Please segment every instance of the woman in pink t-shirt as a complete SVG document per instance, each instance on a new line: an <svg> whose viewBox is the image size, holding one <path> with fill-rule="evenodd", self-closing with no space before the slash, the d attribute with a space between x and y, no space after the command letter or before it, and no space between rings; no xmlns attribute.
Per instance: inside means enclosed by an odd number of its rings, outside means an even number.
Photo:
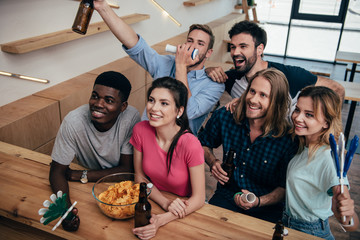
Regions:
<svg viewBox="0 0 360 240"><path fill-rule="evenodd" d="M189 129L189 124L186 109L188 94L187 88L182 82L168 77L164 77L154 81L148 92L148 101L146 106L148 121L143 121L135 125L130 142L134 147L134 164L135 172L138 177L148 177L154 186L149 197L163 208L166 212L162 214L152 215L149 225L133 229L133 233L137 235L140 239L149 239L155 236L158 228L177 218L182 218L186 215L202 207L205 201L205 184L204 161L204 153L201 145L197 138L193 135ZM160 191L165 191L170 192L182 197L189 197L186 201L178 198L172 201L164 196Z"/></svg>

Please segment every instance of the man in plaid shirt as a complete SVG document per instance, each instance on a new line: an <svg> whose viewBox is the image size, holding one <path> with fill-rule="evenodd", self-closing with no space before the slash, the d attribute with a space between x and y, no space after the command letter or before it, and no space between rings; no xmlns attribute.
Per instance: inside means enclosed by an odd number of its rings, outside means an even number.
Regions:
<svg viewBox="0 0 360 240"><path fill-rule="evenodd" d="M245 93L240 98L234 113L222 108L214 112L203 131L199 133L199 139L205 151L205 159L210 168L212 176L218 180L216 192L208 203L269 221L274 222L281 219L285 193L286 168L289 162L296 153L298 146L287 133L290 126L287 120L287 113L290 103L290 98L288 92L288 83L283 73L273 68L269 68L256 73L250 81ZM221 166L221 161L215 158L211 150L220 146L223 145L223 159L231 148L236 151L234 176L229 180ZM256 196L256 200L252 203L244 202L240 196L239 192L245 194L252 191ZM230 181L228 185L223 184Z"/></svg>

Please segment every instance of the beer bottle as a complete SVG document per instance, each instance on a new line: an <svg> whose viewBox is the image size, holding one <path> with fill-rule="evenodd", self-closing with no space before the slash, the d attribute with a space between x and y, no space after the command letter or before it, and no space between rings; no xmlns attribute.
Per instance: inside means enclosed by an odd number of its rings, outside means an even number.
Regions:
<svg viewBox="0 0 360 240"><path fill-rule="evenodd" d="M148 202L147 197L147 186L145 182L141 182L140 185L139 200L137 204L136 202L135 209L135 228L144 226L150 224L151 212L151 204Z"/></svg>
<svg viewBox="0 0 360 240"><path fill-rule="evenodd" d="M229 185L235 168L234 161L235 157L236 159L236 154L235 150L231 149L227 152L227 153L225 161L223 161L222 166L223 170L227 173L227 177L229 178L228 182L225 183L225 185Z"/></svg>
<svg viewBox="0 0 360 240"><path fill-rule="evenodd" d="M273 235L272 240L283 240L284 232L284 226L282 222L283 221L278 221L275 226L275 230Z"/></svg>
<svg viewBox="0 0 360 240"><path fill-rule="evenodd" d="M77 14L74 21L72 28L73 31L80 34L85 35L87 31L88 27L94 8L93 0L82 0L80 3Z"/></svg>

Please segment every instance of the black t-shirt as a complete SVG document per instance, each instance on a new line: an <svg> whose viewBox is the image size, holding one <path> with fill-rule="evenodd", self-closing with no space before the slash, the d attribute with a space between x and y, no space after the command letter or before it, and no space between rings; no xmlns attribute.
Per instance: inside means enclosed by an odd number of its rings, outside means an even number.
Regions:
<svg viewBox="0 0 360 240"><path fill-rule="evenodd" d="M300 67L287 65L282 64L268 61L268 68L272 67L277 69L284 73L284 74L288 80L290 92L291 97L294 98L301 89L305 87L310 85L314 85L317 81L317 76L306 70ZM241 79L245 74L239 74L238 70L232 69L226 72L228 78L225 83L225 90L231 95L231 90L236 80Z"/></svg>

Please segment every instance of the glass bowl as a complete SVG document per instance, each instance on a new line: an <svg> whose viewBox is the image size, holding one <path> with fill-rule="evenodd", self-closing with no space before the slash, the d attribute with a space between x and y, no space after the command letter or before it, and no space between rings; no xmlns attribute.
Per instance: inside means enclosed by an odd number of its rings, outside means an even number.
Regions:
<svg viewBox="0 0 360 240"><path fill-rule="evenodd" d="M148 189L147 194L150 194L152 185L146 178L142 178L141 181L135 181L135 173L117 173L108 175L98 180L94 185L92 189L92 193L101 211L107 216L114 219L126 219L130 218L134 216L135 209L135 205L138 201L139 189L139 183L144 182L148 184Z"/></svg>

